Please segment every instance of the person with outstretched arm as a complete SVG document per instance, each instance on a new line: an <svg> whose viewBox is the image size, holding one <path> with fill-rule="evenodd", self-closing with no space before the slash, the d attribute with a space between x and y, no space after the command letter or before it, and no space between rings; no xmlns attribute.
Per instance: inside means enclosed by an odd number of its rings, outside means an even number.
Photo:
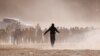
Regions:
<svg viewBox="0 0 100 56"><path fill-rule="evenodd" d="M55 36L56 32L59 33L60 33L57 29L53 23L50 28L44 33L44 35L48 32L50 31L50 37L51 45L54 46L55 40Z"/></svg>

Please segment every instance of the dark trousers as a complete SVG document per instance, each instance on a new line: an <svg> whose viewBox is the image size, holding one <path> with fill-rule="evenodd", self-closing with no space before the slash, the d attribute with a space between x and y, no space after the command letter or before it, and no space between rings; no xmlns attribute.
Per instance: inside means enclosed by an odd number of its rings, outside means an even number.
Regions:
<svg viewBox="0 0 100 56"><path fill-rule="evenodd" d="M50 37L51 45L54 46L55 40L55 34L50 34Z"/></svg>

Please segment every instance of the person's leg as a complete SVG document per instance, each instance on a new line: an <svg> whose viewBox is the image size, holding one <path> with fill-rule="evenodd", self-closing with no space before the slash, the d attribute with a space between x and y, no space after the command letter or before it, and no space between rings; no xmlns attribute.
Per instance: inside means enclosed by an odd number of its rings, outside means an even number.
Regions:
<svg viewBox="0 0 100 56"><path fill-rule="evenodd" d="M50 39L51 37L50 41L51 39L51 45L54 46L55 40L55 35L53 34L52 33Z"/></svg>

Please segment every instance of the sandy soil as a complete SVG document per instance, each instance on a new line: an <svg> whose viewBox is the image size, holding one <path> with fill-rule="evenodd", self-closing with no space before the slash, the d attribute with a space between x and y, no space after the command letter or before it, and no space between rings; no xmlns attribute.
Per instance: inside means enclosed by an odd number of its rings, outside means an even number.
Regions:
<svg viewBox="0 0 100 56"><path fill-rule="evenodd" d="M16 49L14 48L2 48L4 49L0 49L0 56L100 56L100 51L98 50L52 50L54 49L50 50L41 50L30 48L31 49L27 48L29 49L23 48L19 48L21 49L17 48Z"/></svg>

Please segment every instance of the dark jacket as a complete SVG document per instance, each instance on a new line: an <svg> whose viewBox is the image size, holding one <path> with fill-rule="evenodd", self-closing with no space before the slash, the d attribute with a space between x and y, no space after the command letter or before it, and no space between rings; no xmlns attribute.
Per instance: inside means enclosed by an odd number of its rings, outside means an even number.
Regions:
<svg viewBox="0 0 100 56"><path fill-rule="evenodd" d="M56 32L60 33L59 32L54 26L52 26L43 34L46 34L49 30L50 32L50 34L56 34Z"/></svg>

